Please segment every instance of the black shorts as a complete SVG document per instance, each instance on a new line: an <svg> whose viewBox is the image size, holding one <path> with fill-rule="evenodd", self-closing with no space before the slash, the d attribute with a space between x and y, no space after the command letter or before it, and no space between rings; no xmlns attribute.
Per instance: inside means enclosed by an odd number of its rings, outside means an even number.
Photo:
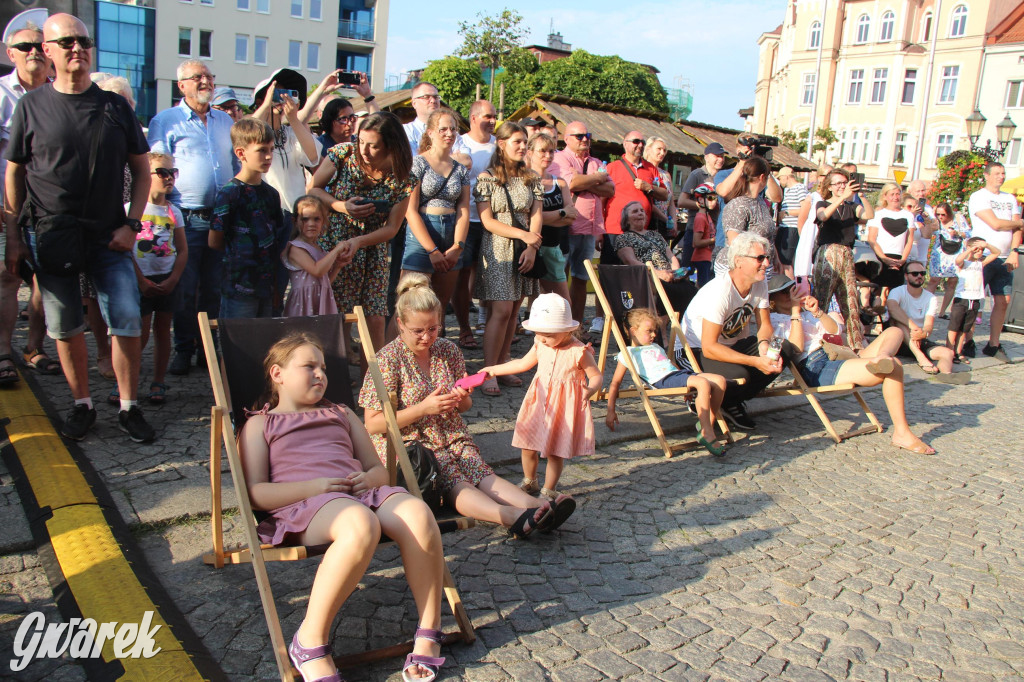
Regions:
<svg viewBox="0 0 1024 682"><path fill-rule="evenodd" d="M981 300L954 298L950 310L950 319L948 331L953 332L960 332L967 334L972 331L976 321L977 316L981 306Z"/></svg>
<svg viewBox="0 0 1024 682"><path fill-rule="evenodd" d="M180 287L176 287L170 294L150 297L140 294L140 316L145 317L155 312L160 312L173 313L178 311L180 300ZM170 273L165 275L154 275L146 278L155 283L161 283L170 277Z"/></svg>
<svg viewBox="0 0 1024 682"><path fill-rule="evenodd" d="M920 345L921 351L927 355L930 349L941 346L941 344L936 343L926 338L920 341ZM904 341L896 354L902 357L913 358L914 356L909 347L908 347Z"/></svg>

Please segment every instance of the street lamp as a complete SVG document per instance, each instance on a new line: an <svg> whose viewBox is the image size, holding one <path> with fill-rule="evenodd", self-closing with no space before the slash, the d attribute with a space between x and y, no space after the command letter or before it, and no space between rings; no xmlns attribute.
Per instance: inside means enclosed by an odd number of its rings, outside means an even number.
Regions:
<svg viewBox="0 0 1024 682"><path fill-rule="evenodd" d="M986 144L983 148L977 144L987 120L977 108L965 119L972 152L992 161L997 161L1002 156L1013 137L1017 125L1012 121L1007 113L1002 121L996 127L998 148L992 148L990 139L986 140Z"/></svg>

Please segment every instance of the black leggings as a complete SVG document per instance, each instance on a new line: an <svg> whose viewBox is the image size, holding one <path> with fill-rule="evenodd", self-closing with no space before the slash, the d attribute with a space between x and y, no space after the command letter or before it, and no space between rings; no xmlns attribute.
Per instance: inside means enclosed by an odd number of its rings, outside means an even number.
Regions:
<svg viewBox="0 0 1024 682"><path fill-rule="evenodd" d="M694 354L703 372L718 374L730 382L726 389L723 406L728 407L744 402L755 396L779 376L778 374L764 374L754 367L704 358L701 348L692 348ZM758 337L749 336L736 342L731 348L736 351L749 356L758 356ZM784 340L782 348L784 367L800 352L790 341ZM738 385L730 381L744 378L746 383Z"/></svg>

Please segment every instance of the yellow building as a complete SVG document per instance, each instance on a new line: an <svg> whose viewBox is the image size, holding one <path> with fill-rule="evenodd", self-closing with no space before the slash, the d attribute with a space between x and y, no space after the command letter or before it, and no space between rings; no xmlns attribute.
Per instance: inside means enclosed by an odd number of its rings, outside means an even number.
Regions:
<svg viewBox="0 0 1024 682"><path fill-rule="evenodd" d="M786 130L806 133L809 127L832 129L840 139L817 159L835 163L854 161L870 180L891 179L893 171L906 171L907 178L936 176L936 159L952 150L969 147L965 120L975 108L987 33L1022 3L1018 0L788 0L782 25L759 37L760 56L752 130L769 134Z"/></svg>

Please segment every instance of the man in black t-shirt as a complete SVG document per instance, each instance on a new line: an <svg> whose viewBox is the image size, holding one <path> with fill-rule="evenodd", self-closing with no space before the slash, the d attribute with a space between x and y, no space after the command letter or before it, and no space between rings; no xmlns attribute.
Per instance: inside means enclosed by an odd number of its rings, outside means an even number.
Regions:
<svg viewBox="0 0 1024 682"><path fill-rule="evenodd" d="M150 442L155 435L136 403L141 350L139 295L132 254L150 186L148 144L128 103L120 96L100 90L90 79L92 41L83 22L68 14L53 14L43 26L44 50L55 66L55 82L27 93L19 102L11 122L6 181L7 268L13 270L22 256L38 262L35 223L46 216L67 215L88 221L96 227L83 234L86 256L86 271L96 287L101 311L113 338L113 362L120 398L119 426L136 442ZM37 279L42 294L48 334L55 339L65 377L75 402L60 431L68 438L82 440L96 419L88 384L88 361L78 276L58 276L38 270ZM132 198L127 217L123 205L123 169L127 162L132 176ZM90 179L90 153L97 124L100 130L94 171Z"/></svg>

